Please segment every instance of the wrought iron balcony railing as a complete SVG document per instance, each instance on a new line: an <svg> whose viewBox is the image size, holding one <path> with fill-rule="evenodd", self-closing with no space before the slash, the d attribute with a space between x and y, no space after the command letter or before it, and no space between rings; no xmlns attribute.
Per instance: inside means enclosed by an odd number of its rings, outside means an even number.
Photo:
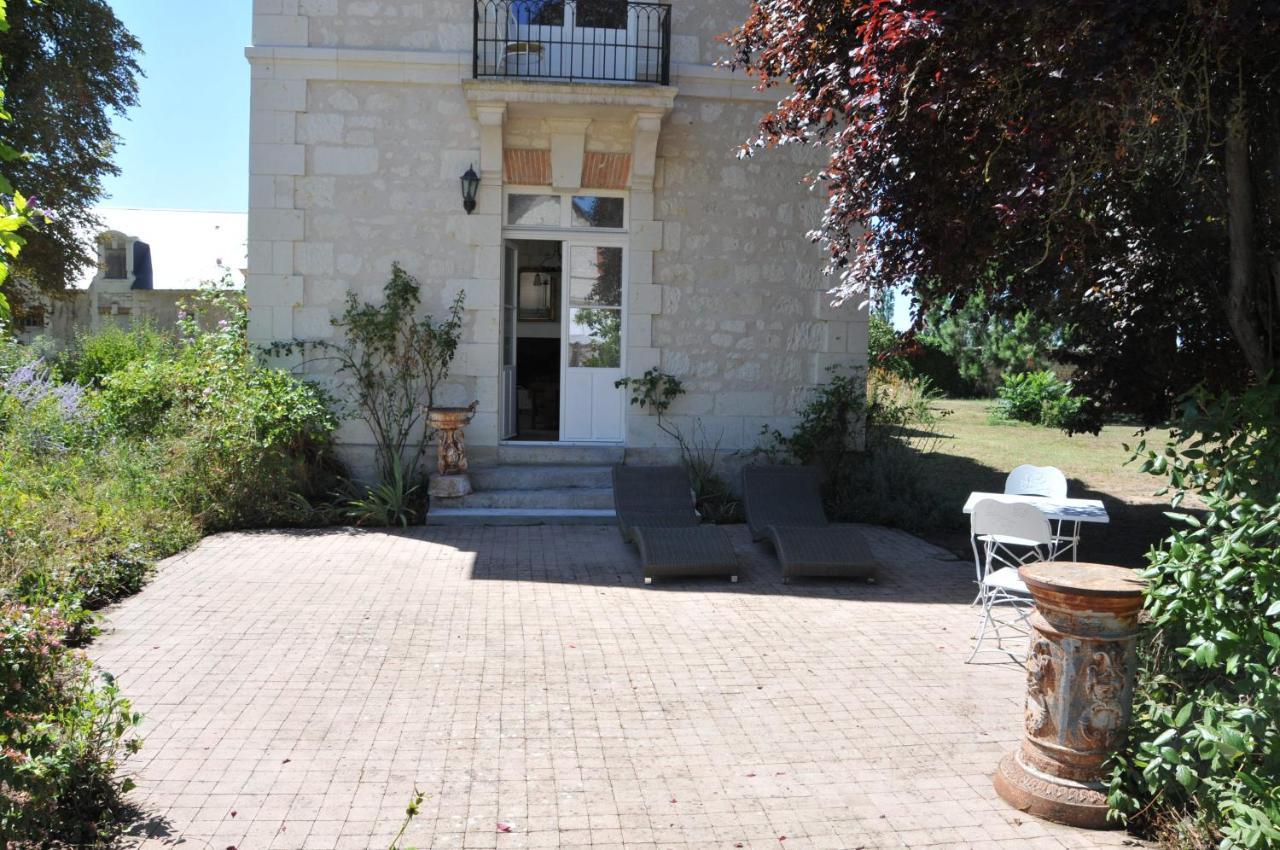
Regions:
<svg viewBox="0 0 1280 850"><path fill-rule="evenodd" d="M510 78L534 80L670 85L671 10L669 4L620 0L474 0L474 35L473 74L475 78Z"/></svg>

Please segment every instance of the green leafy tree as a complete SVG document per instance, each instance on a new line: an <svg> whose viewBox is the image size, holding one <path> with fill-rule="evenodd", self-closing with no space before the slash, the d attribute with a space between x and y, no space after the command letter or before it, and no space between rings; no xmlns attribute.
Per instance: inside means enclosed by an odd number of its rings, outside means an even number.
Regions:
<svg viewBox="0 0 1280 850"><path fill-rule="evenodd" d="M896 374L906 376L911 373L911 362L903 353L903 340L895 331L890 322L880 314L874 312L869 316L868 329L868 353L870 364L874 367L880 367Z"/></svg>
<svg viewBox="0 0 1280 850"><path fill-rule="evenodd" d="M585 367L600 368L617 368L621 363L621 312L615 309L580 309L575 312L575 320L588 331L590 342L581 343L583 357L578 365Z"/></svg>
<svg viewBox="0 0 1280 850"><path fill-rule="evenodd" d="M7 174L0 173L0 193L3 197L0 207L0 287L8 280L11 265L27 241L20 232L32 223L33 216L44 217L42 213L31 205L30 201L15 189ZM0 73L4 72L4 61L8 56L8 52L3 46L4 34L10 30L6 3L0 0ZM0 162L12 165L25 159L21 153L0 134ZM0 83L0 128L13 120L7 104L7 87ZM6 297L0 292L0 324L6 324L11 318L10 306Z"/></svg>
<svg viewBox="0 0 1280 850"><path fill-rule="evenodd" d="M955 307L950 304L934 308L926 316L921 341L935 346L953 359L959 374L981 394L988 397L994 394L1005 374L1040 371L1056 365L1052 354L1066 346L1068 332L1026 310L1014 312L993 308L986 294L979 292Z"/></svg>
<svg viewBox="0 0 1280 850"><path fill-rule="evenodd" d="M14 261L13 273L44 291L57 292L74 283L80 271L95 262L80 239L100 226L91 209L103 196L103 178L119 173L112 161L118 139L111 129L111 119L137 104L140 44L118 19L106 0L8 0L9 27L0 34L0 55L4 56L3 78L6 99L13 116L0 130L5 151L22 150L28 155L9 163L10 179L39 198L41 207L54 211L53 217L30 235L22 256Z"/></svg>
<svg viewBox="0 0 1280 850"><path fill-rule="evenodd" d="M962 306L973 291L987 291L993 307L1009 318L1024 310L1074 333L1065 361L1077 367L1076 386L1107 409L1163 421L1185 391L1205 380L1221 391L1276 373L1280 358L1280 159L1280 6L1257 0L1152 0L1148 2L963 0L754 0L741 27L728 37L736 65L779 92L742 153L798 143L821 149L827 161L812 175L828 205L814 235L826 246L841 295L863 299L908 284L918 312L940 305Z"/></svg>

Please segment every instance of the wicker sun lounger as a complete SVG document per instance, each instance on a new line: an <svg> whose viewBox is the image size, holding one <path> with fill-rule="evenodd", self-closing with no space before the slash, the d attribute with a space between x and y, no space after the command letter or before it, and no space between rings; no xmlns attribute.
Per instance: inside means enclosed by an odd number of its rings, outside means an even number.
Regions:
<svg viewBox="0 0 1280 850"><path fill-rule="evenodd" d="M698 526L700 519L694 507L692 492L687 472L681 466L629 466L618 464L613 467L612 473L614 502L620 531L624 540L635 543L633 531L637 526L670 528Z"/></svg>
<svg viewBox="0 0 1280 850"><path fill-rule="evenodd" d="M614 502L620 530L624 539L636 543L641 557L646 585L658 577L730 575L732 581L737 581L738 563L732 544L722 530L713 526L700 526L686 470L678 466L632 466L616 465L613 469Z"/></svg>
<svg viewBox="0 0 1280 850"><path fill-rule="evenodd" d="M872 582L877 578L880 566L871 551L865 535L854 526L830 523L822 506L819 471L811 467L771 466L747 466L743 471L744 504L753 539L771 543L783 568L784 583L797 576L838 577L861 578Z"/></svg>

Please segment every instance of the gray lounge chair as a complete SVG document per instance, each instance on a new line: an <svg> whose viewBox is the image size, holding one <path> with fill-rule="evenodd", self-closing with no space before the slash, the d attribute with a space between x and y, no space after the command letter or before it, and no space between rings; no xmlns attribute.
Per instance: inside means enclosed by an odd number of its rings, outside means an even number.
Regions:
<svg viewBox="0 0 1280 850"><path fill-rule="evenodd" d="M784 466L748 466L743 469L743 494L747 520L754 540L770 542L782 566L784 583L796 576L863 578L870 582L878 577L880 566L872 553L864 533L853 526L829 522L822 505L820 472L812 467Z"/></svg>
<svg viewBox="0 0 1280 850"><path fill-rule="evenodd" d="M614 465L613 470L613 493L620 531L624 539L637 545L643 565L645 584L658 577L730 575L732 581L737 582L738 564L732 544L722 530L713 526L701 526L695 507L687 472L680 466L636 466Z"/></svg>

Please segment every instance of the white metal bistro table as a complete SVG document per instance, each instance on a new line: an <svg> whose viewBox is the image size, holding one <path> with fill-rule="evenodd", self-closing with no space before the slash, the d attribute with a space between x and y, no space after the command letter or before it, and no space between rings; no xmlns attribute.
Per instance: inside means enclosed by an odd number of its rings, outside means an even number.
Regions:
<svg viewBox="0 0 1280 850"><path fill-rule="evenodd" d="M1057 523L1073 523L1072 545L1064 548L1070 549L1073 557L1078 557L1079 523L1109 523L1110 519L1105 507L1101 500L1068 498L1058 499L1038 496L980 492L973 492L969 496L963 508L964 514L971 514L978 502L989 499L1006 503L1020 503L1032 505L1037 508L1049 519Z"/></svg>

